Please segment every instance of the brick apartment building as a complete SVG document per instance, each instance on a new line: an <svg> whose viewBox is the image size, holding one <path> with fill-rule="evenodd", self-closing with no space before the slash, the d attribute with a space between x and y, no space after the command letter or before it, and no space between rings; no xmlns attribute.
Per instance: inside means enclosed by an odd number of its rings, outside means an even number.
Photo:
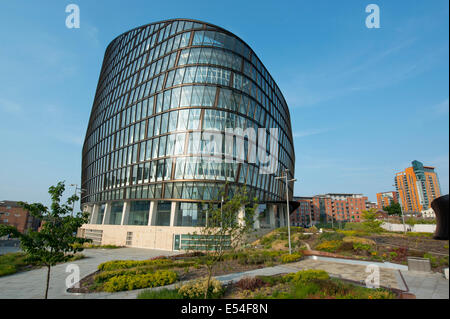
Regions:
<svg viewBox="0 0 450 319"><path fill-rule="evenodd" d="M18 202L14 201L9 201L5 200L0 202L0 224L3 224L15 226L21 233L24 233L31 229L32 230L37 230L40 225L40 221L33 216L27 211L18 205Z"/></svg>
<svg viewBox="0 0 450 319"><path fill-rule="evenodd" d="M322 195L317 195L310 197L294 197L294 200L300 203L299 207L291 214L291 224L297 226L316 224L320 222L359 222L361 218L361 213L367 209L368 202L368 198L360 194L329 193Z"/></svg>
<svg viewBox="0 0 450 319"><path fill-rule="evenodd" d="M398 203L398 193L395 191L390 191L386 192L381 192L376 194L377 198L377 208L379 209L383 209L383 207L386 207L391 205L391 203Z"/></svg>

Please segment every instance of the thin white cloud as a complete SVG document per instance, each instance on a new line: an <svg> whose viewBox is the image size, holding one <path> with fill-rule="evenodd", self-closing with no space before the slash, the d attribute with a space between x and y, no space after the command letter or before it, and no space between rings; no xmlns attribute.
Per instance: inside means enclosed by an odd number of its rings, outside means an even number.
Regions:
<svg viewBox="0 0 450 319"><path fill-rule="evenodd" d="M316 135L324 133L329 131L332 129L311 129L307 130L299 131L293 133L293 137L296 138L301 138Z"/></svg>
<svg viewBox="0 0 450 319"><path fill-rule="evenodd" d="M1 98L0 99L0 110L7 113L12 114L21 114L23 110L22 106L20 104L13 101Z"/></svg>

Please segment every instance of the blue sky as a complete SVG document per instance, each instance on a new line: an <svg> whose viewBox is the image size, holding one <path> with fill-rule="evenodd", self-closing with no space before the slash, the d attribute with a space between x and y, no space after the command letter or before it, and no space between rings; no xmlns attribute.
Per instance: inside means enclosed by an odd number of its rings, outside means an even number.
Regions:
<svg viewBox="0 0 450 319"><path fill-rule="evenodd" d="M395 173L404 169L415 159L436 167L444 194L449 192L449 33L448 0L418 1L281 1L177 1L81 1L12 1L0 0L0 199L48 202L47 188L60 180L79 184L81 172L81 150L105 49L109 42L118 35L134 27L164 19L181 17L197 19L218 25L236 34L251 46L268 69L284 94L291 111L296 157L296 195L311 195L330 192L362 192L375 202L376 192L391 190ZM365 7L371 3L377 3L381 12L381 29L367 29ZM67 29L65 7L72 2L80 6L81 29Z"/></svg>

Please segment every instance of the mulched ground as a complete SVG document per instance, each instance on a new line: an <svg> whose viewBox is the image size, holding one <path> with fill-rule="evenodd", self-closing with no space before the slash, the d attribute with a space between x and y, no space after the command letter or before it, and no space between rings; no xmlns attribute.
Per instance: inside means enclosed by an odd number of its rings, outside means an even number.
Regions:
<svg viewBox="0 0 450 319"><path fill-rule="evenodd" d="M373 240L379 245L397 247L407 247L411 250L415 250L420 251L431 253L446 255L448 256L449 252L448 248L444 248L445 245L449 245L449 240L435 240L431 238L421 237L406 237L406 238L402 235L373 235L366 237Z"/></svg>

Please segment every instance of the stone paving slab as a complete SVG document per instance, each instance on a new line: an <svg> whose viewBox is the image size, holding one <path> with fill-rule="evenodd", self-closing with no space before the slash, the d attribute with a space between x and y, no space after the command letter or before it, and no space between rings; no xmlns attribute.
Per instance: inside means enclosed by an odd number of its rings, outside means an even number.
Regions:
<svg viewBox="0 0 450 319"><path fill-rule="evenodd" d="M415 294L417 299L449 299L449 281L445 278L443 274L437 273L433 273L406 271L401 271L402 274L411 293Z"/></svg>

